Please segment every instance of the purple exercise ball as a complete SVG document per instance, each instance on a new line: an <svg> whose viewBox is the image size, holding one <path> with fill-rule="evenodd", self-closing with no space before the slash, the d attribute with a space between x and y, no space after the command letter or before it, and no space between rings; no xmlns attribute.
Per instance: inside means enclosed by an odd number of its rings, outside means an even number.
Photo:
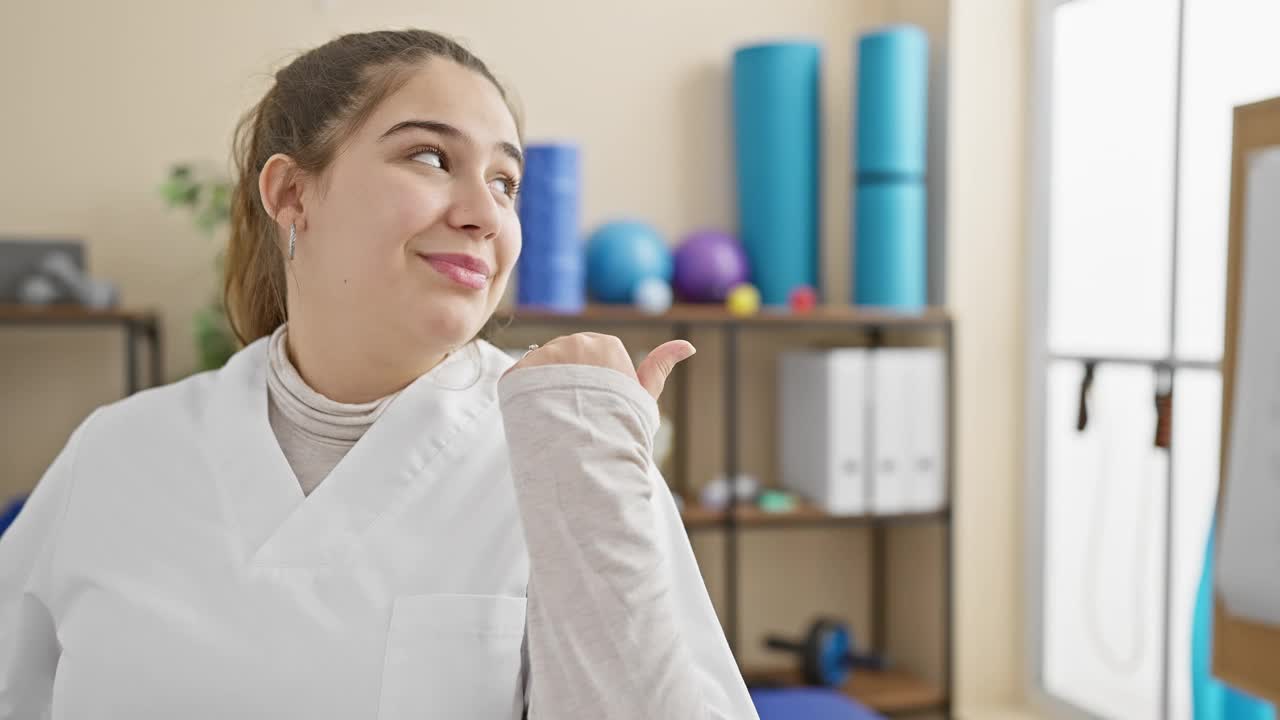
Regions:
<svg viewBox="0 0 1280 720"><path fill-rule="evenodd" d="M747 257L739 241L731 234L714 230L705 230L690 234L675 252L673 286L680 300L688 302L717 303L724 302L730 290L737 284L750 281L750 271Z"/></svg>

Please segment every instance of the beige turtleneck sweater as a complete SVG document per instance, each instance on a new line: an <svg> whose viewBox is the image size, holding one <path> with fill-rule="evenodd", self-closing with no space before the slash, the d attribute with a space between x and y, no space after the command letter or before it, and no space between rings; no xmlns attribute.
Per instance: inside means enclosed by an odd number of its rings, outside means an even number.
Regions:
<svg viewBox="0 0 1280 720"><path fill-rule="evenodd" d="M282 325L270 336L268 381L269 397L269 421L277 440L305 495L309 495L330 472L393 401L398 392L368 403L351 404L334 401L315 391L303 380L288 357L286 342L287 325Z"/></svg>

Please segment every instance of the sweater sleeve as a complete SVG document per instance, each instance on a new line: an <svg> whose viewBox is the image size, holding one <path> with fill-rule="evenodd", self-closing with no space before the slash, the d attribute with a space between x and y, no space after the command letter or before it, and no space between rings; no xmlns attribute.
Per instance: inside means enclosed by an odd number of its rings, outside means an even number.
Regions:
<svg viewBox="0 0 1280 720"><path fill-rule="evenodd" d="M515 487L530 555L527 645L529 658L527 700L530 719L577 717L619 718L752 719L757 717L706 590L670 491L650 458L659 417L656 402L634 379L610 369L583 365L548 365L514 370L499 382L499 395Z"/></svg>

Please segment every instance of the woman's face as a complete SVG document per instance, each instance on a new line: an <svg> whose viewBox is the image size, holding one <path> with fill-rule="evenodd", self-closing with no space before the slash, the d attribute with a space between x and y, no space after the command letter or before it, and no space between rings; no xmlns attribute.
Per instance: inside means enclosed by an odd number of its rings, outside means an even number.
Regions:
<svg viewBox="0 0 1280 720"><path fill-rule="evenodd" d="M307 232L299 235L290 300L312 322L336 323L345 338L396 351L445 351L465 343L481 329L501 299L522 246L514 196L523 167L516 125L497 89L482 75L443 58L425 62L404 86L381 103L332 161L320 188L303 190Z"/></svg>

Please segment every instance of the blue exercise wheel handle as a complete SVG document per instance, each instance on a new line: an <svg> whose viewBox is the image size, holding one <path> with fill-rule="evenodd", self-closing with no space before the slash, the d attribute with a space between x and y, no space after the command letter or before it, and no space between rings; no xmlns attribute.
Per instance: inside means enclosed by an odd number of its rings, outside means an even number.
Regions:
<svg viewBox="0 0 1280 720"><path fill-rule="evenodd" d="M854 652L854 639L846 624L837 620L819 619L814 622L802 641L773 636L766 637L766 647L800 655L802 677L807 684L825 687L841 687L847 682L854 668L884 669L884 659L876 655L865 655Z"/></svg>

